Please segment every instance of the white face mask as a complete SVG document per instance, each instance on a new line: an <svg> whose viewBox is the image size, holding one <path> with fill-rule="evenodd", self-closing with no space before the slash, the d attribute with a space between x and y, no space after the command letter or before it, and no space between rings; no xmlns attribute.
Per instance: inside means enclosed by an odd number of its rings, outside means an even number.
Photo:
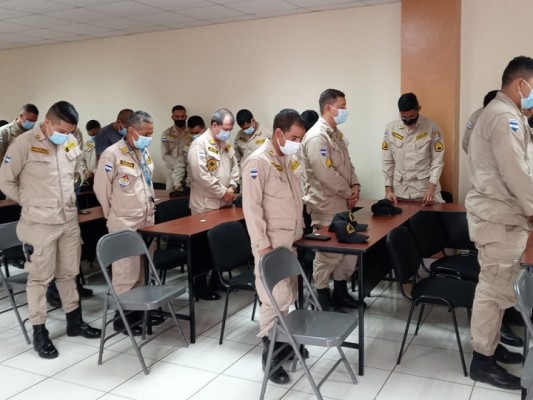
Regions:
<svg viewBox="0 0 533 400"><path fill-rule="evenodd" d="M300 149L301 143L293 141L287 140L286 138L285 143L286 144L282 146L279 142L279 140L278 139L278 144L280 148L281 151L286 155L293 155L298 153Z"/></svg>

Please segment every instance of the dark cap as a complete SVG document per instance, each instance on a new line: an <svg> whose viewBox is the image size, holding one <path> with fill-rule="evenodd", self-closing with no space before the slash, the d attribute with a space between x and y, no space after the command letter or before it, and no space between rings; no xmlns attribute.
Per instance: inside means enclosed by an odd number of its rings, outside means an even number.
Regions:
<svg viewBox="0 0 533 400"><path fill-rule="evenodd" d="M382 199L376 203L371 206L372 213L376 216L390 216L402 213L402 209L394 206L394 203L387 199Z"/></svg>
<svg viewBox="0 0 533 400"><path fill-rule="evenodd" d="M338 241L340 242L349 243L360 244L366 242L368 238L368 236L357 233L355 228L350 222L341 219L334 221L331 225Z"/></svg>
<svg viewBox="0 0 533 400"><path fill-rule="evenodd" d="M360 224L356 221L354 216L354 212L350 212L346 211L347 212L340 212L334 215L332 222L328 230L329 232L333 232L334 231L333 224L334 222L339 221L345 221L351 223L356 230L356 232L363 232L367 230L368 228L368 224Z"/></svg>

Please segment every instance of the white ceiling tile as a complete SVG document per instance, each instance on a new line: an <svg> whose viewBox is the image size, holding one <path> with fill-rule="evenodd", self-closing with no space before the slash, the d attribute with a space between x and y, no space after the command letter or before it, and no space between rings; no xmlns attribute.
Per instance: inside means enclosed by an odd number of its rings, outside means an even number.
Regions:
<svg viewBox="0 0 533 400"><path fill-rule="evenodd" d="M105 4L110 4L108 3L123 1L121 0L50 0L57 3L64 4L72 5L78 7L87 7Z"/></svg>
<svg viewBox="0 0 533 400"><path fill-rule="evenodd" d="M127 18L119 18L115 17L111 19L91 21L91 25L100 26L104 28L112 29L113 30L132 29L136 27L140 29L141 28L151 25L151 24L143 22L138 20L134 20Z"/></svg>
<svg viewBox="0 0 533 400"><path fill-rule="evenodd" d="M294 9L290 10L279 10L275 11L265 12L256 13L254 14L256 18L270 18L284 16L300 14L302 14L302 9ZM304 12L310 12L307 8Z"/></svg>
<svg viewBox="0 0 533 400"><path fill-rule="evenodd" d="M267 1L261 0L252 0L250 1L244 1L240 3L229 4L228 7L232 8L247 14L251 14L268 13L276 11L285 10L292 10L297 8L297 7L285 1L281 0L271 0Z"/></svg>
<svg viewBox="0 0 533 400"><path fill-rule="evenodd" d="M348 3L363 3L364 6L364 0L288 0L286 1L296 6L304 8L310 7L327 6L335 4Z"/></svg>
<svg viewBox="0 0 533 400"><path fill-rule="evenodd" d="M381 5L388 4L399 3L402 1L400 0L366 0L364 1L368 6Z"/></svg>
<svg viewBox="0 0 533 400"><path fill-rule="evenodd" d="M202 19L206 20L211 19L231 17L239 16L245 15L238 11L222 6L209 6L211 7L206 7L181 11L180 13L197 19Z"/></svg>
<svg viewBox="0 0 533 400"><path fill-rule="evenodd" d="M49 17L44 15L35 14L33 15L15 18L11 19L10 22L31 26L41 28L52 28L56 26L63 25L71 24L71 21L64 20L56 18Z"/></svg>
<svg viewBox="0 0 533 400"><path fill-rule="evenodd" d="M2 3L1 2L1 6L5 8L10 9L29 12L33 14L66 9L73 7L68 5L51 2L43 0L10 0Z"/></svg>
<svg viewBox="0 0 533 400"><path fill-rule="evenodd" d="M112 29L103 27L80 23L76 24L61 26L56 27L55 29L62 32L68 32L74 34L83 35L99 33L114 30Z"/></svg>
<svg viewBox="0 0 533 400"><path fill-rule="evenodd" d="M72 9L54 12L46 13L47 16L78 22L88 22L98 20L106 19L115 18L115 16L110 16L109 14L92 10L85 8L78 7Z"/></svg>
<svg viewBox="0 0 533 400"><path fill-rule="evenodd" d="M110 14L115 16L124 17L130 17L142 15L152 13L160 13L161 9L156 8L145 5L134 1L126 0L127 1L116 2L98 6L90 7L90 9L101 12Z"/></svg>
<svg viewBox="0 0 533 400"><path fill-rule="evenodd" d="M5 21L0 21L0 32L3 33L16 33L22 31L28 30L28 26L17 24L10 23Z"/></svg>
<svg viewBox="0 0 533 400"><path fill-rule="evenodd" d="M54 30L48 29L37 29L35 30L27 31L23 33L23 35L35 39L63 39L73 35L72 33L62 32Z"/></svg>
<svg viewBox="0 0 533 400"><path fill-rule="evenodd" d="M310 10L315 11L330 11L334 10L354 8L360 7L364 7L367 5L361 2L351 2L349 3L341 3L331 4L326 6L306 7Z"/></svg>
<svg viewBox="0 0 533 400"><path fill-rule="evenodd" d="M29 37L21 34L2 34L2 40L7 42L14 43L21 43L25 42L29 40Z"/></svg>
<svg viewBox="0 0 533 400"><path fill-rule="evenodd" d="M150 14L133 17L132 19L141 21L157 25L177 24L196 20L187 16L175 13L169 12L154 14Z"/></svg>
<svg viewBox="0 0 533 400"><path fill-rule="evenodd" d="M29 13L25 12L12 10L10 9L0 8L0 20L5 20L18 17L29 15Z"/></svg>
<svg viewBox="0 0 533 400"><path fill-rule="evenodd" d="M186 9L205 7L213 5L213 3L207 0L144 0L136 0L137 2L169 11L178 11Z"/></svg>

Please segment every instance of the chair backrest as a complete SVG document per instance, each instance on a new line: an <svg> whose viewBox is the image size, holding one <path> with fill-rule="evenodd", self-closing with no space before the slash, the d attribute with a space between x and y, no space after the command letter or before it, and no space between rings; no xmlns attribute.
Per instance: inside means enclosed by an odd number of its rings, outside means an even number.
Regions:
<svg viewBox="0 0 533 400"><path fill-rule="evenodd" d="M18 222L10 222L8 223L0 224L0 253L7 249L19 246L23 243L18 239L16 232L16 227Z"/></svg>
<svg viewBox="0 0 533 400"><path fill-rule="evenodd" d="M453 194L450 192L445 191L441 191L441 195L443 199L446 203L453 203Z"/></svg>
<svg viewBox="0 0 533 400"><path fill-rule="evenodd" d="M15 222L19 220L20 219L21 211L21 206L17 204L10 204L12 205L8 205L0 207L0 224L2 224L10 222Z"/></svg>
<svg viewBox="0 0 533 400"><path fill-rule="evenodd" d="M389 256L391 260L398 282L402 284L411 282L413 277L416 277L416 274L421 265L422 259L415 244L411 231L406 226L399 226L390 231L386 238L386 244Z"/></svg>
<svg viewBox="0 0 533 400"><path fill-rule="evenodd" d="M447 237L445 228L439 215L437 212L427 211L421 211L410 218L409 225L412 231L416 245L420 253L423 258L429 258L435 254L443 251Z"/></svg>
<svg viewBox="0 0 533 400"><path fill-rule="evenodd" d="M157 204L155 217L156 223L160 223L181 218L192 215L189 206L189 198L180 198L178 199L173 199L162 202Z"/></svg>
<svg viewBox="0 0 533 400"><path fill-rule="evenodd" d="M214 266L220 271L228 271L234 268L247 265L252 261L253 257L250 240L246 229L242 223L237 221L230 221L218 225L208 231L207 236L209 247L212 255Z"/></svg>
<svg viewBox="0 0 533 400"><path fill-rule="evenodd" d="M287 278L300 275L306 280L301 266L297 259L296 255L290 250L284 247L278 247L260 258L260 276L268 292L271 292L277 283Z"/></svg>
<svg viewBox="0 0 533 400"><path fill-rule="evenodd" d="M533 337L533 324L531 320L531 311L533 308L533 277L530 272L523 270L518 273L514 283L514 289L518 307L525 322L530 337Z"/></svg>

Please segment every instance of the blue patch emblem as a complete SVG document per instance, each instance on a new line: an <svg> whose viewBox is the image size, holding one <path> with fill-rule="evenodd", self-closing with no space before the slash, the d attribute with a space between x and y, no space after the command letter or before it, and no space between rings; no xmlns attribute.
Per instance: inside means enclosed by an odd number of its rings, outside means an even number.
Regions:
<svg viewBox="0 0 533 400"><path fill-rule="evenodd" d="M474 125L473 125L471 121L468 121L466 128L470 130L472 129Z"/></svg>
<svg viewBox="0 0 533 400"><path fill-rule="evenodd" d="M11 159L11 155L7 154L4 158L4 163L10 163Z"/></svg>
<svg viewBox="0 0 533 400"><path fill-rule="evenodd" d="M509 125L510 127L513 132L517 132L518 130L519 124L517 120L513 119L509 119Z"/></svg>
<svg viewBox="0 0 533 400"><path fill-rule="evenodd" d="M325 147L320 149L320 154L325 157L327 154L327 150Z"/></svg>
<svg viewBox="0 0 533 400"><path fill-rule="evenodd" d="M161 140L161 142L168 142L169 141L167 137L162 137Z"/></svg>
<svg viewBox="0 0 533 400"><path fill-rule="evenodd" d="M258 172L256 168L251 168L250 170L250 174L252 178L253 179L255 180L257 178L258 174Z"/></svg>
<svg viewBox="0 0 533 400"><path fill-rule="evenodd" d="M104 169L105 167L105 171L107 172L110 172L112 169L113 165L110 163L106 163Z"/></svg>

